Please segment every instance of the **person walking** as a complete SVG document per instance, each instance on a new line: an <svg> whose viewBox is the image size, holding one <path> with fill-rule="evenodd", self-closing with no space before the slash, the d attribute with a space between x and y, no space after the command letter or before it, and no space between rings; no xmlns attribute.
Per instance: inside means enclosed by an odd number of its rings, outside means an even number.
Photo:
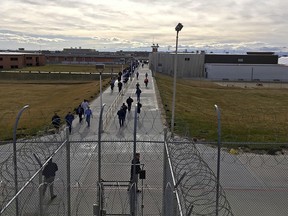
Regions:
<svg viewBox="0 0 288 216"><path fill-rule="evenodd" d="M85 113L86 119L86 121L88 125L89 128L90 126L90 121L92 117L92 112L89 106L88 107Z"/></svg>
<svg viewBox="0 0 288 216"><path fill-rule="evenodd" d="M81 104L82 109L83 107L83 112L85 116L85 113L89 105L88 99L87 101L85 98Z"/></svg>
<svg viewBox="0 0 288 216"><path fill-rule="evenodd" d="M81 105L80 103L76 111L76 115L77 113L79 118L79 123L82 123L83 118L84 110Z"/></svg>
<svg viewBox="0 0 288 216"><path fill-rule="evenodd" d="M121 92L122 88L123 85L121 81L118 81L118 88L119 94Z"/></svg>
<svg viewBox="0 0 288 216"><path fill-rule="evenodd" d="M142 105L139 100L137 103L137 114L138 114L137 118L139 118L142 106Z"/></svg>
<svg viewBox="0 0 288 216"><path fill-rule="evenodd" d="M57 195L54 194L53 189L53 184L55 179L56 171L58 171L58 167L56 163L52 162L52 157L48 162L46 166L44 168L42 172L42 174L44 177L44 181L43 196L44 196L47 189L47 186L49 186L51 199L52 201L55 197L56 198Z"/></svg>
<svg viewBox="0 0 288 216"><path fill-rule="evenodd" d="M118 81L121 81L122 77L122 73L123 75L122 71L119 71L118 76Z"/></svg>
<svg viewBox="0 0 288 216"><path fill-rule="evenodd" d="M136 73L136 77L138 81L139 74L138 70Z"/></svg>
<svg viewBox="0 0 288 216"><path fill-rule="evenodd" d="M52 118L52 123L57 133L58 132L59 132L60 125L61 123L61 119L57 114L56 112L55 112Z"/></svg>
<svg viewBox="0 0 288 216"><path fill-rule="evenodd" d="M111 90L112 93L114 89L115 82L114 78L111 78L110 84Z"/></svg>
<svg viewBox="0 0 288 216"><path fill-rule="evenodd" d="M148 85L148 81L149 82L147 77L146 79L145 77L144 82L147 89Z"/></svg>
<svg viewBox="0 0 288 216"><path fill-rule="evenodd" d="M136 89L137 101L140 101L140 97L141 93L142 92L140 88L138 88Z"/></svg>
<svg viewBox="0 0 288 216"><path fill-rule="evenodd" d="M140 88L140 86L139 82L137 82L136 87L136 89Z"/></svg>
<svg viewBox="0 0 288 216"><path fill-rule="evenodd" d="M130 176L130 184L128 190L129 192L129 190L133 185L134 183L136 187L136 192L138 193L142 191L138 189L138 178L140 177L138 177L141 171L140 162L140 153L136 153L134 158L131 163Z"/></svg>
<svg viewBox="0 0 288 216"><path fill-rule="evenodd" d="M69 128L69 132L71 135L72 129L72 123L74 119L74 115L69 111L67 115L65 116L66 124Z"/></svg>
<svg viewBox="0 0 288 216"><path fill-rule="evenodd" d="M119 123L120 127L124 126L125 116L125 112L122 106L118 111L117 113L119 121Z"/></svg>
<svg viewBox="0 0 288 216"><path fill-rule="evenodd" d="M131 110L132 104L134 100L129 96L127 100L126 101L126 102L128 106L128 112L132 111Z"/></svg>

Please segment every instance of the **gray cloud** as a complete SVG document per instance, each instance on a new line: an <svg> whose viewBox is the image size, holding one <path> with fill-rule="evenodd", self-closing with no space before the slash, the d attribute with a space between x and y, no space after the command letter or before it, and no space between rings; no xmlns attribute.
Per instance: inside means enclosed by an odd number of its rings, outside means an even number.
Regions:
<svg viewBox="0 0 288 216"><path fill-rule="evenodd" d="M224 0L220 1L212 0L203 1L189 0L174 1L176 0L146 0L138 1L126 0L122 1L86 0L81 1L71 0L51 0L47 1L25 0L2 0L0 4L1 21L0 42L0 48L10 46L6 41L12 44L27 43L27 45L38 44L49 47L74 46L90 46L94 48L113 47L148 47L153 42L158 43L166 48L175 44L175 25L179 22L183 23L184 27L180 34L179 42L188 48L197 46L204 47L242 48L251 46L256 49L271 49L286 46L288 41L287 36L288 31L286 19L288 13L286 9L286 0L262 0L258 2L254 0ZM13 35L4 35L4 31L11 33ZM16 14L15 11L22 11Z"/></svg>

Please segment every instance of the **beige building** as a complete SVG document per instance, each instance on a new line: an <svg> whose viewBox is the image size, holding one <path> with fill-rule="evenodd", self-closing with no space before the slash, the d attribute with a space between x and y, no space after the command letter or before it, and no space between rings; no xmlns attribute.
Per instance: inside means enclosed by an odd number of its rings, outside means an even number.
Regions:
<svg viewBox="0 0 288 216"><path fill-rule="evenodd" d="M16 69L21 68L28 66L42 66L46 64L46 60L45 55L38 53L30 53L10 52L0 52L0 70Z"/></svg>

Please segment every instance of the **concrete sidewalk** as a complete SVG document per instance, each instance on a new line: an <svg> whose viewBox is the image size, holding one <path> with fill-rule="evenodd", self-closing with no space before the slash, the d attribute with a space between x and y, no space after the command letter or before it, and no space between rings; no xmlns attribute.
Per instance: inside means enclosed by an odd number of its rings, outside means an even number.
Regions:
<svg viewBox="0 0 288 216"><path fill-rule="evenodd" d="M139 215L141 211L145 215L160 215L162 206L163 160L163 146L164 132L160 112L155 92L154 83L150 69L146 66L138 68L139 74L139 80L136 79L136 70L133 77L123 87L123 92L119 94L117 85L116 84L112 93L110 87L103 91L102 96L102 102L105 106L103 116L103 125L104 130L101 134L102 138L101 150L102 164L101 169L103 181L118 182L118 187L110 186L105 188L105 206L107 213L112 214L129 213L129 194L127 191L127 186L130 179L130 168L133 155L133 139L135 106L137 101L136 96L136 83L139 82L142 91L141 96L142 109L139 117L137 120L137 151L141 153L141 163L146 171L146 179L138 182L142 192L137 197L138 209ZM91 121L91 126L88 128L84 118L81 124L76 115L72 126L72 132L69 136L71 151L71 201L72 215L92 215L92 210L93 204L97 203L98 159L98 136L99 116L101 108L100 103L100 96L89 103L93 114ZM118 120L117 111L130 95L134 100L131 111L127 115L124 127L120 128ZM65 194L57 193L57 198L47 206L47 211L52 212L56 211L62 204L65 199ZM64 157L60 155L54 158L59 166L59 170L65 171L66 165L61 163ZM55 181L55 189L61 191L63 186L60 181ZM65 179L65 172L57 172L58 179ZM148 74L149 83L147 89L144 84L145 74ZM124 186L120 186L119 182L124 182ZM112 201L112 196L117 202Z"/></svg>

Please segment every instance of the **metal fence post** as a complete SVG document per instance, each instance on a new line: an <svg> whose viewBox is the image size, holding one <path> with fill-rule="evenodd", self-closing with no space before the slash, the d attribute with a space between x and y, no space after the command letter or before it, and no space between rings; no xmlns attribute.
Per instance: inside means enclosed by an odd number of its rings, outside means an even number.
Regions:
<svg viewBox="0 0 288 216"><path fill-rule="evenodd" d="M25 105L18 113L14 127L13 134L13 154L14 172L14 176L15 190L15 194L16 196L18 192L18 182L17 165L17 156L16 139L16 135L18 124L18 123L23 112L23 111L29 107L29 105ZM15 201L16 209L16 216L20 215L19 214L19 206L18 197L17 195Z"/></svg>
<svg viewBox="0 0 288 216"><path fill-rule="evenodd" d="M221 114L219 109L217 105L215 104L214 106L216 110L217 114L218 126L218 144L217 161L217 174L216 191L216 216L218 216L219 210L219 196L220 178L220 165L221 147Z"/></svg>
<svg viewBox="0 0 288 216"><path fill-rule="evenodd" d="M69 127L66 127L66 140L67 138L66 145L66 160L67 176L67 215L70 216L71 216L71 181L70 174L71 176L70 165L70 149L69 132Z"/></svg>
<svg viewBox="0 0 288 216"><path fill-rule="evenodd" d="M130 188L130 212L131 216L136 216L137 214L137 196L136 176L136 160L134 160L136 157L136 148L137 130L137 122L138 118L137 115L137 111L138 107L136 103L134 117L134 123L133 140L133 159L135 163L133 165L133 170L132 185Z"/></svg>
<svg viewBox="0 0 288 216"><path fill-rule="evenodd" d="M168 175L167 166L168 159L166 151L167 151L166 147L167 137L167 128L164 128L164 147L163 164L163 186L162 203L162 209L163 215L166 215L166 203L165 199L167 195L166 192L166 186L168 181L167 180L168 177L166 176Z"/></svg>
<svg viewBox="0 0 288 216"><path fill-rule="evenodd" d="M41 161L35 153L33 153L33 155L38 163L40 167L41 171L39 173L39 177L38 175L39 181L39 216L43 216L43 190L42 186L43 188L42 173L42 165Z"/></svg>
<svg viewBox="0 0 288 216"><path fill-rule="evenodd" d="M43 216L43 190L42 186L43 188L42 183L43 185L42 178L42 172L39 172L39 215L42 216Z"/></svg>
<svg viewBox="0 0 288 216"><path fill-rule="evenodd" d="M101 105L101 109L99 118L98 133L98 216L100 216L102 215L103 207L103 203L102 190L103 190L101 186L101 151L101 134L103 131L103 114L104 108L106 104Z"/></svg>

